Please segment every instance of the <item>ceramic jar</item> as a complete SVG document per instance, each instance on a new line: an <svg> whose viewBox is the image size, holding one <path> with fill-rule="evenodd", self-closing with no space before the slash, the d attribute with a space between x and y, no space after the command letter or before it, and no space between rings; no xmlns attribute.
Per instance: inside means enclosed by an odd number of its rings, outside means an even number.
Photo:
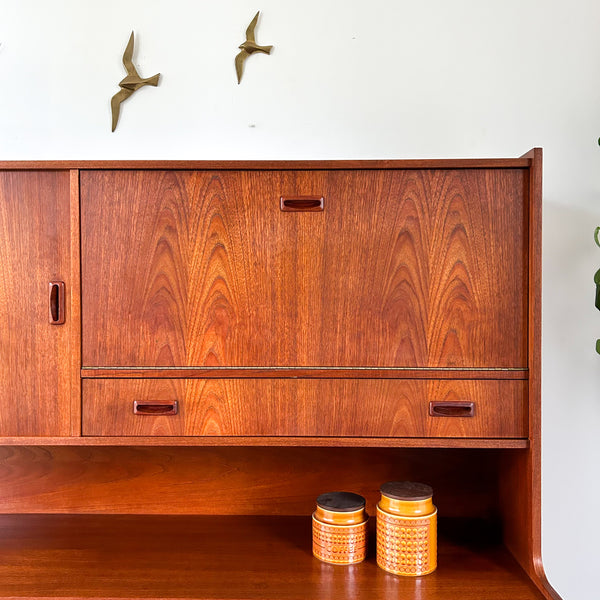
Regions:
<svg viewBox="0 0 600 600"><path fill-rule="evenodd" d="M433 572L437 565L437 510L432 501L433 490L429 485L412 482L388 482L381 486L381 499L377 506L377 563L382 569L398 575L415 576L423 575Z"/></svg>
<svg viewBox="0 0 600 600"><path fill-rule="evenodd" d="M367 542L367 526L368 516L365 511L365 500L362 496L349 492L330 492L320 495L317 499L317 507L312 516L313 548L313 555L320 560L329 563L345 565L357 563L363 561L366 556Z"/></svg>

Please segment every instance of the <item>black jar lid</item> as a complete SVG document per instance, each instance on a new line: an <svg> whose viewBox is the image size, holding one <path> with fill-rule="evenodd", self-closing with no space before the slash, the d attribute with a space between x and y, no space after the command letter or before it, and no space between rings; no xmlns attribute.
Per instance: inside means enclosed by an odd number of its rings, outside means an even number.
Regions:
<svg viewBox="0 0 600 600"><path fill-rule="evenodd" d="M406 481L394 481L383 484L380 489L381 493L387 497L392 499L406 501L418 501L430 499L433 495L433 490L431 486L421 483Z"/></svg>
<svg viewBox="0 0 600 600"><path fill-rule="evenodd" d="M366 503L365 498L355 493L339 491L341 492L330 492L319 495L317 499L317 505L322 509L333 512L352 512L364 509Z"/></svg>

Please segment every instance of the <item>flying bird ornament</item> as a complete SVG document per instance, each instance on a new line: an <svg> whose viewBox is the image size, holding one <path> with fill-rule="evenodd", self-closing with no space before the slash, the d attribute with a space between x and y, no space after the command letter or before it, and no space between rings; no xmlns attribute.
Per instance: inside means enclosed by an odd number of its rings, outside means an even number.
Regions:
<svg viewBox="0 0 600 600"><path fill-rule="evenodd" d="M258 52L270 54L273 45L265 46L261 46L256 43L255 38L255 29L258 19L260 11L258 11L251 22L246 31L246 41L242 43L238 48L242 51L235 57L235 65L238 81L238 85L241 81L245 61L253 53Z"/></svg>
<svg viewBox="0 0 600 600"><path fill-rule="evenodd" d="M132 61L134 45L134 33L132 32L128 43L123 55L123 63L128 74L119 84L121 90L114 95L111 100L112 122L112 131L115 132L119 117L121 103L132 95L137 90L146 85L157 86L159 81L160 73L148 78L141 78L138 73Z"/></svg>

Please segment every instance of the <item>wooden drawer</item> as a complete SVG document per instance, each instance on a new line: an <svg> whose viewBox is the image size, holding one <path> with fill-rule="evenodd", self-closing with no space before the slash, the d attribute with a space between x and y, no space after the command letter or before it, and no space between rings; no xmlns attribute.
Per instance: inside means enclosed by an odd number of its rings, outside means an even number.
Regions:
<svg viewBox="0 0 600 600"><path fill-rule="evenodd" d="M528 437L526 383L522 380L450 380L308 379L91 379L83 381L82 431L84 436L295 436L450 437L523 438ZM472 416L443 416L448 412L453 413L456 402L473 402ZM430 415L432 402L444 403L438 410L439 416ZM134 402L138 403L143 414L134 414ZM172 413L176 401L177 414L155 414L162 410ZM456 410L463 415L470 409L459 406Z"/></svg>
<svg viewBox="0 0 600 600"><path fill-rule="evenodd" d="M515 368L527 367L527 236L526 223L528 171L524 169L271 171L81 171L82 285L82 353L84 366L279 366ZM307 196L324 197L323 211L281 211L281 197Z"/></svg>

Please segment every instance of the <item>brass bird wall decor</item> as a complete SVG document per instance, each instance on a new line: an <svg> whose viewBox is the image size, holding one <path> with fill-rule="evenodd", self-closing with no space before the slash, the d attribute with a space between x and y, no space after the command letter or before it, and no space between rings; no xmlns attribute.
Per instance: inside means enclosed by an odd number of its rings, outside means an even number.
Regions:
<svg viewBox="0 0 600 600"><path fill-rule="evenodd" d="M122 89L113 96L111 100L112 122L112 131L115 132L119 117L121 103L132 95L136 91L140 88L146 85L157 86L159 81L160 73L148 78L141 78L138 74L136 69L132 61L134 45L134 32L132 31L129 41L123 55L123 63L128 74L119 84Z"/></svg>
<svg viewBox="0 0 600 600"><path fill-rule="evenodd" d="M260 11L258 11L251 22L246 31L246 41L239 46L240 52L235 59L235 66L237 75L238 85L241 81L245 61L249 56L255 52L261 52L269 55L273 46L261 46L256 43L255 38L255 29L258 19Z"/></svg>

